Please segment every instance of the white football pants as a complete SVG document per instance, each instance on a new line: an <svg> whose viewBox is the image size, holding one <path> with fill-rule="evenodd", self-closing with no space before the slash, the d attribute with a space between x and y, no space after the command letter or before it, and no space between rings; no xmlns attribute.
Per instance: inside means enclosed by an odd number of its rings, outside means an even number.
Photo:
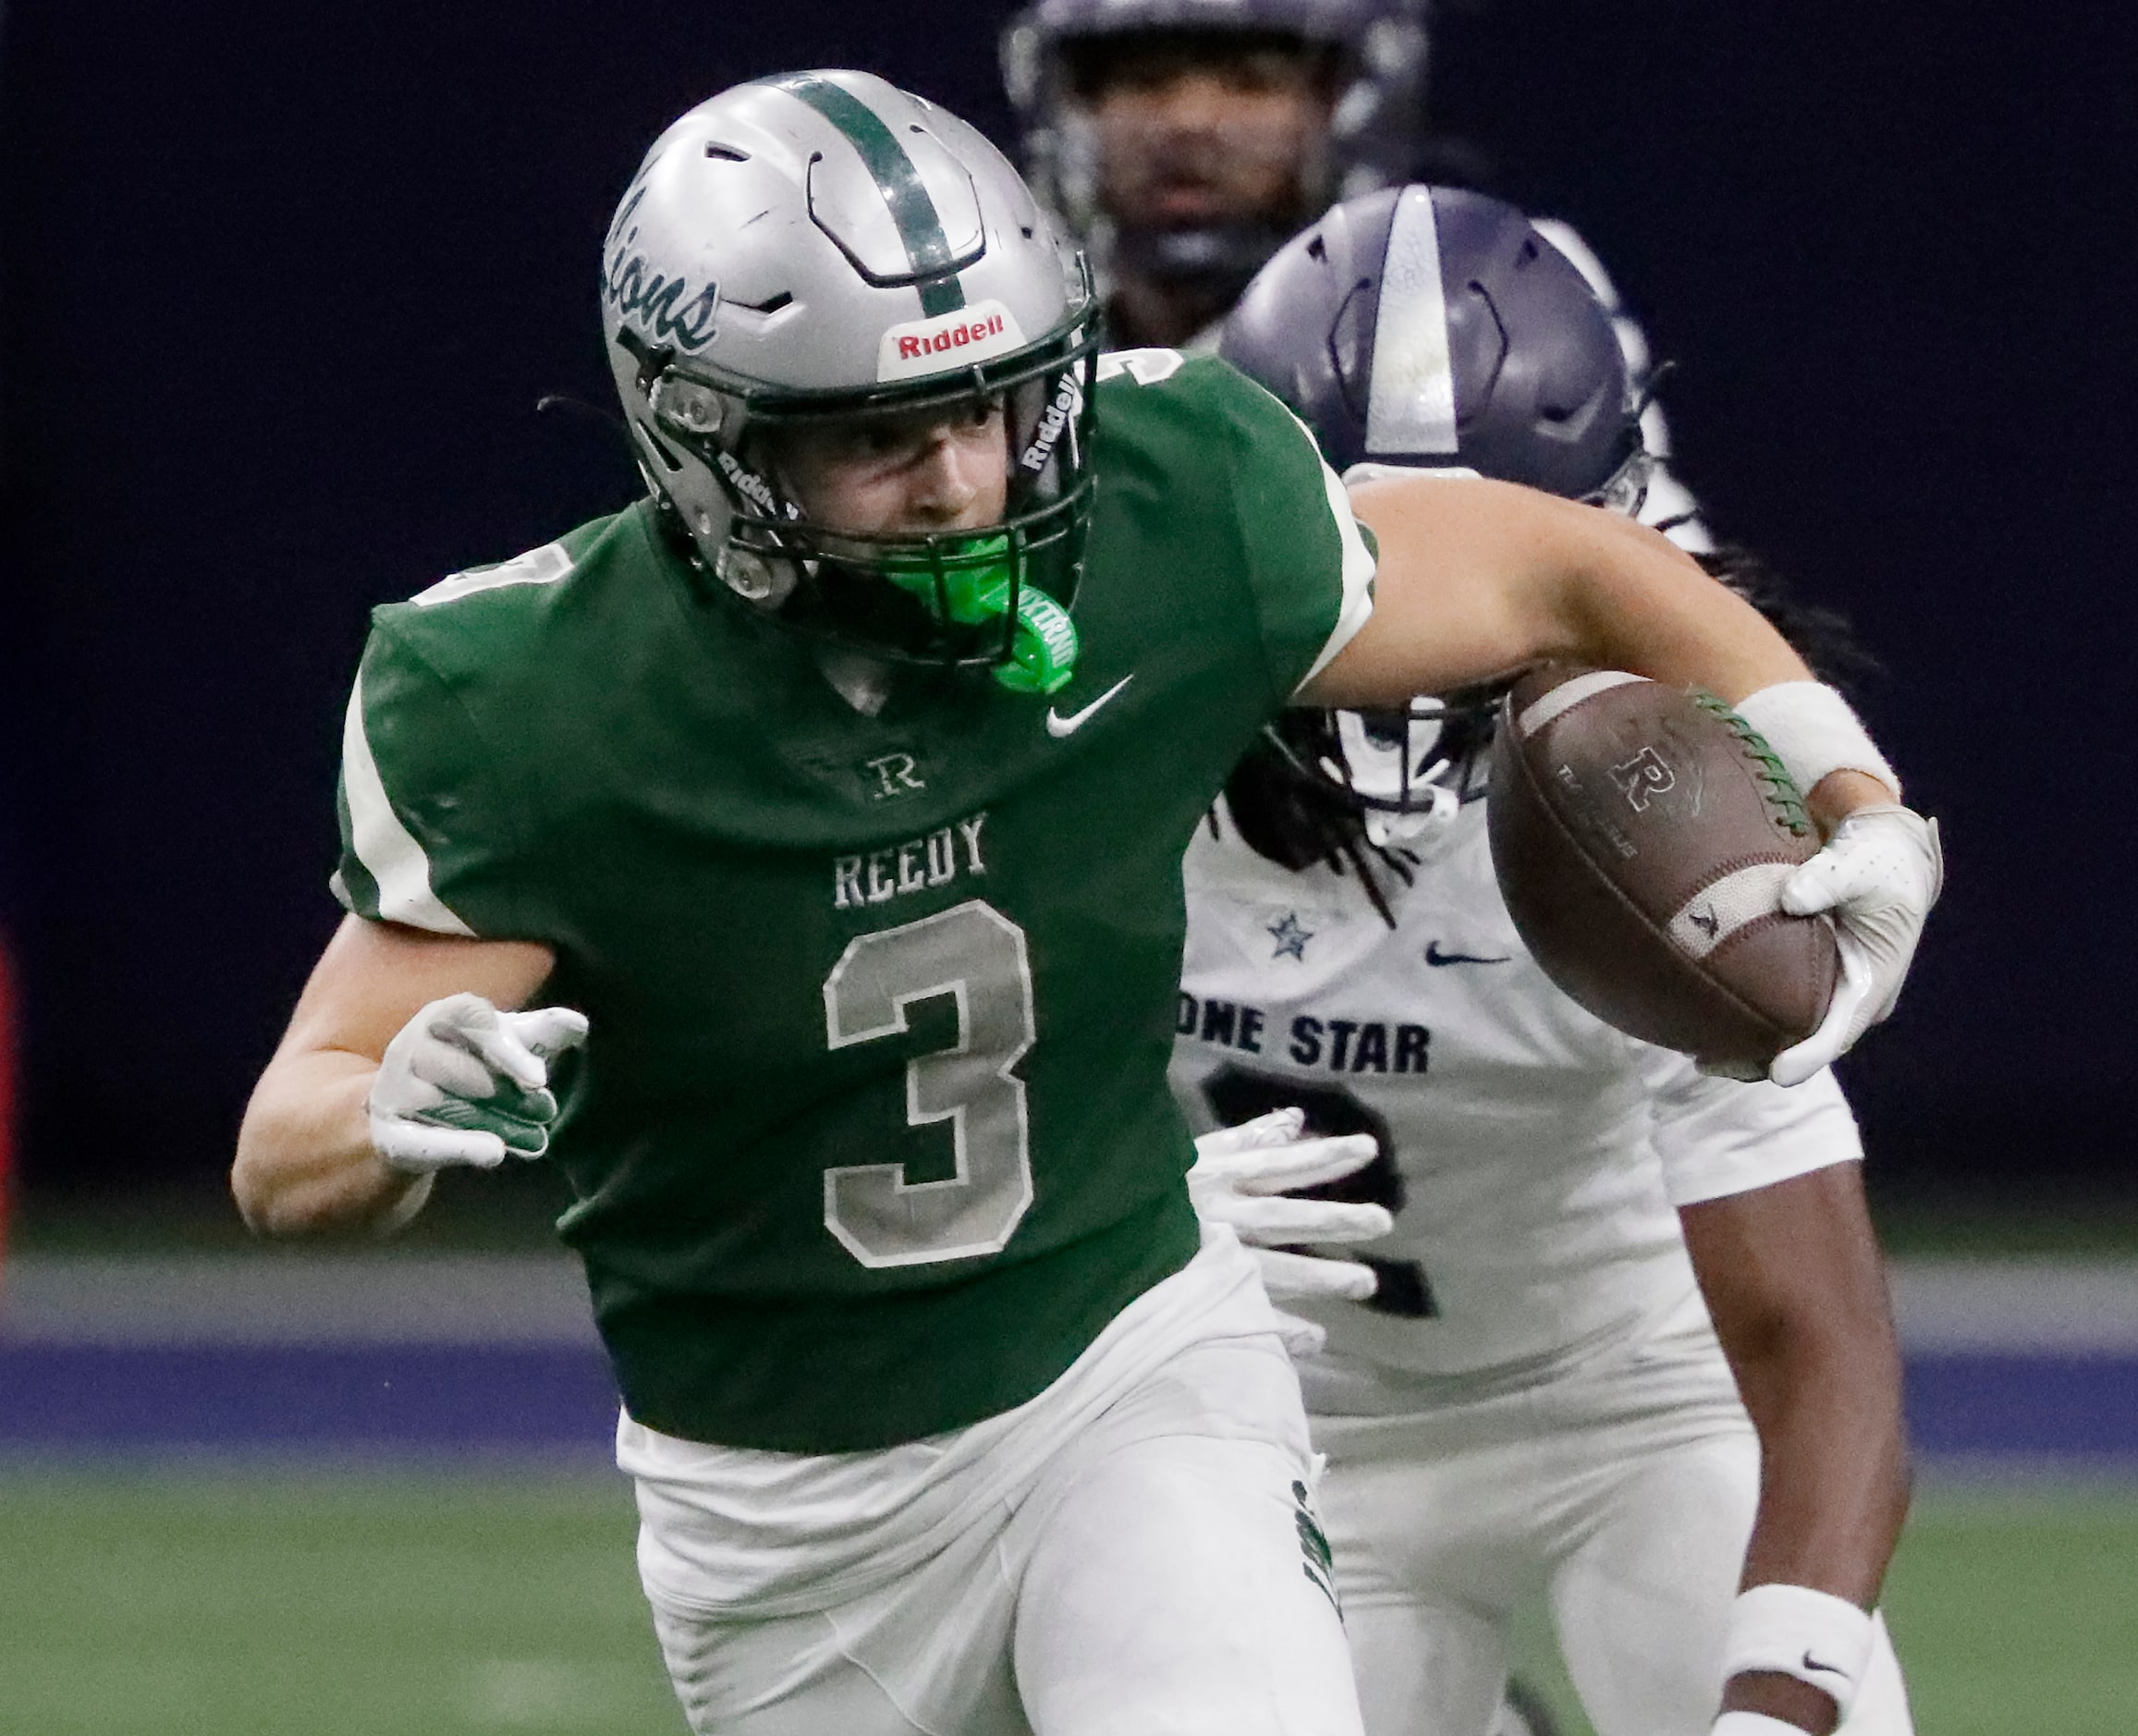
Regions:
<svg viewBox="0 0 2138 1736"><path fill-rule="evenodd" d="M1312 1511L1305 1422L1292 1369L1274 1336L1203 1343L1175 1358L1053 1454L1026 1486L903 1580L821 1613L751 1621L695 1617L655 1607L655 1625L671 1677L697 1736L1361 1736L1350 1656L1326 1578L1323 1541Z"/></svg>
<svg viewBox="0 0 2138 1736"><path fill-rule="evenodd" d="M1512 1610L1529 1592L1545 1591L1566 1666L1598 1736L1705 1736L1719 1706L1722 1644L1758 1498L1758 1443L1698 1299L1643 1341L1552 1380L1487 1396L1460 1397L1460 1383L1438 1379L1432 1406L1394 1417L1312 1419L1315 1445L1329 1456L1320 1495L1355 1660L1366 1736L1487 1736L1504 1692ZM1912 1736L1900 1669L1881 1620L1872 1663L1842 1736Z"/></svg>

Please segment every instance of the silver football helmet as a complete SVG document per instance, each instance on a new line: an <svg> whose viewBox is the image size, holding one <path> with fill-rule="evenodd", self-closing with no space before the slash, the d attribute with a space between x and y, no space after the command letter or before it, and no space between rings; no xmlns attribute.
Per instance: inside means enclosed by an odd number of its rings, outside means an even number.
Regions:
<svg viewBox="0 0 2138 1736"><path fill-rule="evenodd" d="M868 73L823 70L780 76L732 88L685 114L653 146L624 196L605 242L601 279L605 339L636 454L650 489L692 562L726 590L790 627L894 659L990 666L1005 685L1048 692L1067 680L1077 646L1069 617L1092 501L1088 465L1096 313L1087 271L1001 154L968 124ZM951 534L860 535L812 523L792 496L764 435L784 425L999 402L1004 410L1010 486L1000 522Z"/></svg>

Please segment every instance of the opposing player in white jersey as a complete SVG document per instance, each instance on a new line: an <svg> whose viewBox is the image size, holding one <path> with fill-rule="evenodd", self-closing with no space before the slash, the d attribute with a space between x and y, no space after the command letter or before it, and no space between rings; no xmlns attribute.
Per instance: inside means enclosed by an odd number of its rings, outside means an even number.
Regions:
<svg viewBox="0 0 2138 1736"><path fill-rule="evenodd" d="M1252 276L1289 238L1334 202L1419 177L1436 160L1477 171L1474 152L1429 129L1424 89L1429 60L1424 0L1035 0L1003 32L1005 85L1020 118L1022 153L1034 191L1088 244L1105 297L1110 343L1214 348L1224 317ZM1649 345L1594 253L1568 224L1548 221L1539 226L1580 268L1608 309L1642 406L1645 446L1655 468L1640 517L1696 554L1711 547L1693 497L1668 471L1669 434L1661 407L1648 398Z"/></svg>
<svg viewBox="0 0 2138 1736"><path fill-rule="evenodd" d="M1903 1736L1911 1726L1896 1659L1872 1608L1907 1504L1900 1372L1851 1116L1829 1071L1790 1089L1701 1077L1689 1059L1621 1036L1556 991L1521 945L1496 887L1485 840L1482 757L1493 714L1486 695L1396 713L1294 712L1264 732L1185 859L1190 920L1173 1082L1191 1114L1214 1126L1297 1104L1315 1131L1374 1133L1384 1159L1335 1194L1395 1208L1395 1232L1367 1249L1379 1286L1371 1304L1301 1304L1328 1335L1302 1367L1316 1448L1329 1456L1322 1498L1370 1736L1485 1736L1503 1694L1511 1610L1533 1588L1547 1592L1565 1661L1600 1736L1765 1736L1843 1728L1853 1736ZM1414 187L1338 205L1267 265L1228 324L1222 351L1300 412L1352 482L1389 465L1487 475L1633 512L1649 461L1608 314L1567 260L1514 209L1475 194Z"/></svg>

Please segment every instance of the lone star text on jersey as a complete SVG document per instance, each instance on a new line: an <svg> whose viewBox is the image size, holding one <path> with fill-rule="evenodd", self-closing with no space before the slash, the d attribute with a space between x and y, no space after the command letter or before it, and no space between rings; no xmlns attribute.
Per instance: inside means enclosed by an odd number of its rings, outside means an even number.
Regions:
<svg viewBox="0 0 2138 1736"><path fill-rule="evenodd" d="M1430 1029L1416 1023L1301 1014L1291 1020L1282 1054L1298 1066L1340 1073L1424 1074L1428 1069ZM1212 997L1202 999L1184 992L1179 995L1176 1031L1180 1037L1263 1056L1265 1037L1277 1040L1266 1029L1266 1013L1260 1007Z"/></svg>

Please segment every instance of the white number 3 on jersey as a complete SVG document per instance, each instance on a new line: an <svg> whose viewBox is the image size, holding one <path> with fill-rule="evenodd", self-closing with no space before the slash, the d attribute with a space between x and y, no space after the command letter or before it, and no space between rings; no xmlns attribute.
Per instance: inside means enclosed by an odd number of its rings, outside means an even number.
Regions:
<svg viewBox="0 0 2138 1736"><path fill-rule="evenodd" d="M905 1033L910 1004L940 994L955 996L959 1037L954 1047L912 1057L904 1072L908 1126L951 1122L956 1173L947 1180L910 1184L900 1163L835 1167L823 1178L825 1229L864 1266L884 1268L994 1254L1005 1246L1033 1199L1024 1083L1011 1070L1035 1039L1033 992L1023 930L983 901L971 900L938 914L850 941L823 985L828 1044L833 1050Z"/></svg>

